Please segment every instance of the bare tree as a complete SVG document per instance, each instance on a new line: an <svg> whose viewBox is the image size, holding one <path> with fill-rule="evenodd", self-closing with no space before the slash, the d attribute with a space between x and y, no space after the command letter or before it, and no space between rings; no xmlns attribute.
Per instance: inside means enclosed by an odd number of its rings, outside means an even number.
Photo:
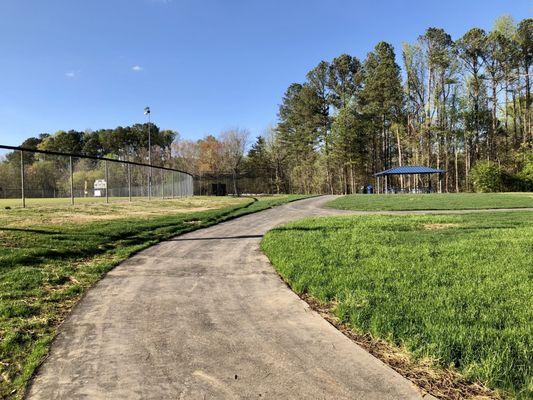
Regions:
<svg viewBox="0 0 533 400"><path fill-rule="evenodd" d="M199 144L197 141L187 140L181 141L175 141L172 145L172 151L175 161L175 166L179 168L195 175L198 175L200 171L199 165L200 153Z"/></svg>
<svg viewBox="0 0 533 400"><path fill-rule="evenodd" d="M240 171L250 133L247 129L235 128L222 132L220 135L220 140L223 145L223 150L224 160L228 168L231 172L233 181L233 187L235 195L239 195L237 184L237 175Z"/></svg>

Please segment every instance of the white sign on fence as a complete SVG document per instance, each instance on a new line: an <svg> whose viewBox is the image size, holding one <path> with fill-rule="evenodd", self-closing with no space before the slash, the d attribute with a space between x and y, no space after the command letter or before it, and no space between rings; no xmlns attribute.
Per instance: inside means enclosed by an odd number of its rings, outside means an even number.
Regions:
<svg viewBox="0 0 533 400"><path fill-rule="evenodd" d="M94 189L106 189L107 187L107 183L105 179L97 179L99 180L95 180L94 185Z"/></svg>

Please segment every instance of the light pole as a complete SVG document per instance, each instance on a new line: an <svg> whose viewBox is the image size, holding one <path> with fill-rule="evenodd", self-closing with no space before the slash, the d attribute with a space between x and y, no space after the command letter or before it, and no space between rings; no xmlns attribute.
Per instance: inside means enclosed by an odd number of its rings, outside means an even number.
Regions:
<svg viewBox="0 0 533 400"><path fill-rule="evenodd" d="M148 190L148 194L149 200L151 200L152 184L152 166L151 145L151 116L150 107L145 107L144 112L144 114L148 116L148 146L149 168L149 173Z"/></svg>

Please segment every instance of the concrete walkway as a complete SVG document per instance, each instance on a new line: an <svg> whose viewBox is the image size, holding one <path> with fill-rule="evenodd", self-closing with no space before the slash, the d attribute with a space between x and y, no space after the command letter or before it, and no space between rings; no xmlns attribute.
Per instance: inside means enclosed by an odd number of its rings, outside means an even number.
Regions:
<svg viewBox="0 0 533 400"><path fill-rule="evenodd" d="M113 270L91 290L75 308L54 343L49 357L40 369L27 396L32 399L378 399L421 399L420 393L412 384L348 339L313 311L284 284L259 249L261 235L278 224L308 216L343 214L348 213L320 208L330 198L326 196L296 202L234 220L178 237L150 248L129 259Z"/></svg>

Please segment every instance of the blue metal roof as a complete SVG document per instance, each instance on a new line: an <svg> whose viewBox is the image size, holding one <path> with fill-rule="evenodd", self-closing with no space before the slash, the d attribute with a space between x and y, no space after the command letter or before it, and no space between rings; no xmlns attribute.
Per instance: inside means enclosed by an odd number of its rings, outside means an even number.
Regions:
<svg viewBox="0 0 533 400"><path fill-rule="evenodd" d="M423 166L402 166L393 168L373 174L376 176L391 175L412 174L426 174L441 173L445 173L445 170L431 168Z"/></svg>

